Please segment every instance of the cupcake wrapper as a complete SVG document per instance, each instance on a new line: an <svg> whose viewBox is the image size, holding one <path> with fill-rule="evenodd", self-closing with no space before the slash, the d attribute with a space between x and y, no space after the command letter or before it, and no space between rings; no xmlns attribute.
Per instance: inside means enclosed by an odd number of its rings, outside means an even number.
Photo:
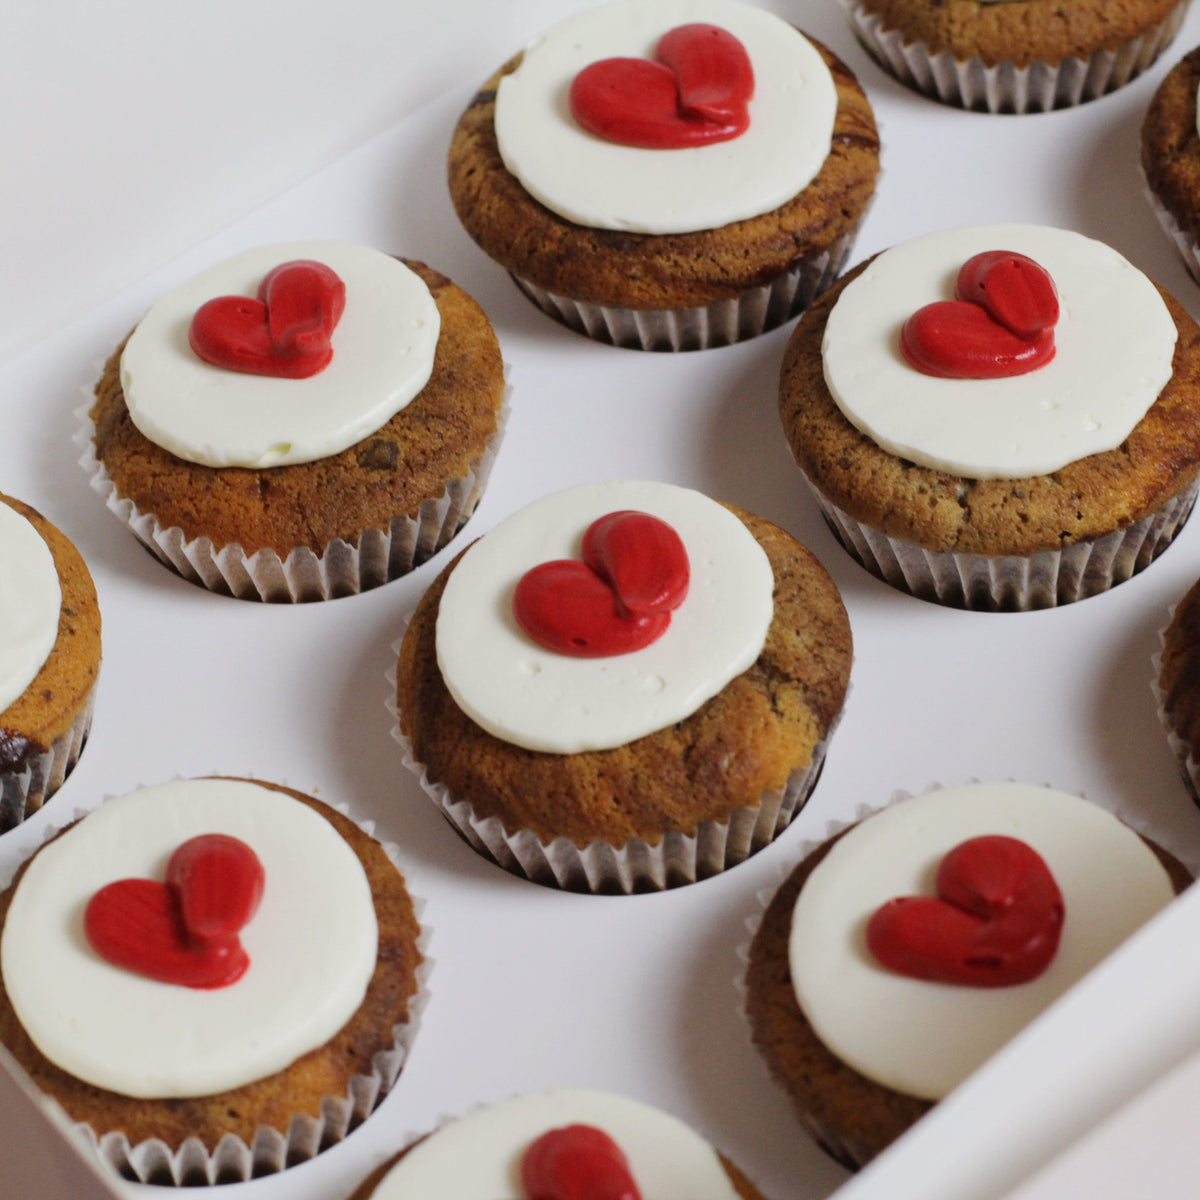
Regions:
<svg viewBox="0 0 1200 1200"><path fill-rule="evenodd" d="M1175 612L1174 607L1169 613L1167 622L1159 631L1160 650L1152 657L1153 677L1151 689L1154 696L1159 719L1166 732L1168 744L1176 760L1180 775L1194 802L1200 807L1200 766L1193 745L1179 733L1166 707L1166 696L1161 687L1162 655L1167 629L1173 620Z"/></svg>
<svg viewBox="0 0 1200 1200"><path fill-rule="evenodd" d="M1144 518L1123 529L1055 551L1039 551L1027 556L993 556L930 550L886 534L855 519L828 500L806 477L829 527L848 552L867 569L889 584L916 597L954 607L990 611L1028 611L1070 603L1104 592L1145 568L1171 543L1192 510L1200 483L1200 478Z"/></svg>
<svg viewBox="0 0 1200 1200"><path fill-rule="evenodd" d="M94 427L87 405L77 412L82 424L75 440L83 451L80 463L89 474L91 485L104 499L108 508L163 562L189 581L213 591L241 599L286 603L325 600L360 593L404 575L446 546L470 517L482 496L505 431L510 410L507 385L496 430L481 455L470 462L466 476L450 481L440 498L423 500L416 519L397 515L387 530L365 529L356 547L338 538L326 545L320 554L300 546L283 558L270 548L249 555L236 543L218 547L207 537L188 539L180 527L163 527L153 513L145 513L132 501L121 497L109 474L95 454Z"/></svg>
<svg viewBox="0 0 1200 1200"><path fill-rule="evenodd" d="M1189 273L1196 282L1200 284L1200 243L1197 238L1183 229L1172 214L1162 203L1146 181L1143 173L1144 194L1163 230L1176 247Z"/></svg>
<svg viewBox="0 0 1200 1200"><path fill-rule="evenodd" d="M0 834L11 830L38 810L59 789L79 758L91 727L94 709L96 688L94 683L84 704L67 731L54 740L48 750L26 761L22 769L0 773Z"/></svg>
<svg viewBox="0 0 1200 1200"><path fill-rule="evenodd" d="M1087 59L1070 56L1055 64L1037 60L1022 68L1005 61L989 67L980 57L959 61L947 50L932 55L924 42L906 43L901 31L885 28L881 17L867 12L858 0L840 0L857 37L878 63L908 87L944 103L981 112L1018 114L1042 112L1074 106L1118 89L1151 65L1176 36L1186 14L1187 0L1182 0L1160 23L1114 50L1099 50Z"/></svg>
<svg viewBox="0 0 1200 1200"><path fill-rule="evenodd" d="M594 340L624 348L657 351L689 351L723 346L753 338L796 317L839 276L857 231L857 224L823 253L805 258L768 284L748 290L739 296L692 308L643 310L594 304L553 293L514 273L511 277L535 305L567 327Z"/></svg>
<svg viewBox="0 0 1200 1200"><path fill-rule="evenodd" d="M408 1020L393 1026L393 1046L374 1055L371 1073L352 1077L345 1097L323 1097L319 1117L299 1113L292 1118L286 1133L264 1124L258 1128L250 1144L231 1134L222 1137L211 1154L198 1138L187 1138L176 1150L157 1138L132 1145L124 1132L99 1133L85 1122L75 1122L50 1098L79 1138L122 1178L145 1184L188 1187L240 1182L275 1173L308 1160L344 1139L374 1111L386 1096L402 1070L428 1000L428 977L433 964L427 953L431 930L422 921L424 902L414 896L412 905L421 930L416 943L423 959L417 970L417 990L409 1001ZM381 842L380 846L399 872L397 845ZM374 822L354 821L369 836L374 836ZM345 806L337 805L335 810L353 820ZM59 830L47 829L45 840L50 840ZM76 818L87 815L77 810Z"/></svg>

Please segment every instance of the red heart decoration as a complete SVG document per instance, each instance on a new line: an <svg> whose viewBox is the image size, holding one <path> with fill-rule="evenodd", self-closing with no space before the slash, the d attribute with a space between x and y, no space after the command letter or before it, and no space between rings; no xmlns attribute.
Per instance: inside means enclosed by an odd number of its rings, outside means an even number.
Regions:
<svg viewBox="0 0 1200 1200"><path fill-rule="evenodd" d="M934 302L921 308L907 320L901 330L900 347L908 363L923 373L939 377L977 379L1009 377L1030 372L1050 362L1055 355L1054 329L1059 313L1058 297L1049 274L1032 259L1014 252L990 251L972 257L957 273L955 300Z"/></svg>
<svg viewBox="0 0 1200 1200"><path fill-rule="evenodd" d="M215 988L235 983L250 965L238 935L256 911L264 889L264 873L258 856L240 840L220 834L207 834L182 843L168 862L165 882L139 878L120 879L99 889L91 898L84 913L84 933L90 945L105 961L158 981L196 988Z"/></svg>
<svg viewBox="0 0 1200 1200"><path fill-rule="evenodd" d="M331 337L345 307L345 285L335 272L323 264L310 260L295 260L277 266L262 279L256 297L226 296L207 301L196 311L189 329L189 344L198 357L211 364L240 372L296 379L316 375L328 365L333 356Z"/></svg>
<svg viewBox="0 0 1200 1200"><path fill-rule="evenodd" d="M1057 952L1064 918L1064 903L1058 887L1043 859L1027 843L1002 835L985 835L960 843L941 860L936 878L937 897L919 896L901 897L885 902L869 919L866 930L867 948L882 965L900 974L924 980L994 988L1027 982L1042 974Z"/></svg>
<svg viewBox="0 0 1200 1200"><path fill-rule="evenodd" d="M543 648L575 657L608 657L638 650L658 639L670 624L670 614L687 596L689 568L686 550L676 531L664 521L645 513L623 509L600 518L586 530L583 541L584 560L556 560L538 564L519 579L513 598L513 615L523 630Z"/></svg>
<svg viewBox="0 0 1200 1200"><path fill-rule="evenodd" d="M599 1129L581 1124L574 1124L550 1131L538 1138L525 1152L521 1166L521 1180L529 1200L641 1200L641 1194L629 1170L627 1158L610 1136Z"/></svg>
<svg viewBox="0 0 1200 1200"><path fill-rule="evenodd" d="M697 23L672 28L656 45L654 60L619 57L601 60L582 69L572 82L568 98L572 114L582 127L609 141L642 148L661 149L682 148L729 140L742 134L749 126L749 104L754 92L754 72L742 42L725 30L713 25Z"/></svg>

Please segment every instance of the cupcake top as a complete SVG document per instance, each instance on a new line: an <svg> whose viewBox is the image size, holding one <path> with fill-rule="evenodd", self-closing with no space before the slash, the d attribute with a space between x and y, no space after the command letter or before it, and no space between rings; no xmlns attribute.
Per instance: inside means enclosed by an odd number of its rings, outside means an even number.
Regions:
<svg viewBox="0 0 1200 1200"><path fill-rule="evenodd" d="M486 1200L527 1194L522 1184L522 1161L535 1141L549 1132L580 1124L611 1138L643 1200L738 1200L739 1196L716 1151L677 1118L641 1102L608 1093L580 1090L559 1090L514 1098L478 1111L436 1131L410 1148L371 1193L373 1200L425 1200L434 1195L449 1195L458 1200Z"/></svg>
<svg viewBox="0 0 1200 1200"><path fill-rule="evenodd" d="M358 1008L376 965L377 923L370 887L360 861L328 820L284 792L243 780L205 779L159 784L108 801L41 849L20 875L5 922L0 954L4 985L21 1025L45 1057L76 1078L122 1095L146 1098L204 1096L272 1075L335 1035ZM183 983L188 967L177 962L175 913L164 878L180 889L169 863L181 846L217 833L239 841L261 865L261 899L244 924L211 935L224 946L232 935L248 959L239 978L224 985ZM99 918L85 914L97 893L121 881ZM211 947L190 923L184 941ZM94 919L112 934L107 943L94 937ZM222 875L217 899L230 893L229 878ZM198 905L213 901L200 880ZM136 969L118 958L127 951L137 962Z"/></svg>
<svg viewBox="0 0 1200 1200"><path fill-rule="evenodd" d="M208 268L157 302L129 338L121 358L121 386L132 421L147 438L182 459L210 467L265 467L309 462L337 454L376 431L413 400L430 379L440 328L439 310L424 280L400 261L372 248L330 241L308 241L253 248ZM285 263L299 270L277 272Z"/></svg>
<svg viewBox="0 0 1200 1200"><path fill-rule="evenodd" d="M1081 799L1044 788L1014 783L988 783L941 789L895 803L849 829L808 876L795 904L789 948L790 969L798 1003L820 1039L834 1054L871 1080L911 1096L938 1100L1174 897L1173 885L1158 858L1138 835L1104 810ZM914 977L884 966L868 947L867 924L880 907L899 897L935 895L934 877L944 856L969 839L997 835L1017 839L1039 855L1061 895L1061 934L1048 966L1033 978L1021 983L987 986ZM980 876L973 885L985 892L989 884Z"/></svg>
<svg viewBox="0 0 1200 1200"><path fill-rule="evenodd" d="M9 504L0 502L0 714L25 691L41 669L55 644L59 628L62 594L57 570L50 548L29 520Z"/></svg>
<svg viewBox="0 0 1200 1200"><path fill-rule="evenodd" d="M1008 479L1050 474L1066 464L1119 446L1143 417L1170 378L1177 335L1175 322L1153 283L1110 247L1069 231L1026 225L993 225L940 232L915 239L878 255L842 292L829 315L822 346L825 382L843 416L885 451L927 467L974 479ZM1049 357L1035 367L990 378L932 375L912 364L902 348L916 315L936 302L952 321L965 312L972 324L948 326L936 335L960 346L966 341L999 359L1017 338L982 305L960 300L957 312L944 305L956 296L956 276L968 261L994 250L1025 255L1048 272L1057 298L1057 318L1041 339L1050 343Z"/></svg>
<svg viewBox="0 0 1200 1200"><path fill-rule="evenodd" d="M772 619L774 577L767 556L743 523L730 511L697 491L654 482L610 481L579 486L540 499L507 519L467 550L446 583L437 616L437 662L451 696L469 717L494 736L529 749L562 754L619 746L683 720L758 659ZM651 642L629 652L602 642L632 623L618 615L621 594L585 565L590 527L603 517L631 512L660 519L680 538L687 577L684 592ZM538 588L530 604L546 606L538 619L567 629L567 639L600 639L586 656L536 640L522 624L518 593L524 585ZM611 579L657 569L664 553L659 545L639 546L636 527L631 542L618 544L608 568ZM596 586L607 609L605 629L597 629L577 589L580 575L585 586ZM568 560L567 576L541 582L534 573Z"/></svg>
<svg viewBox="0 0 1200 1200"><path fill-rule="evenodd" d="M575 224L657 235L711 229L773 210L803 190L818 173L828 154L838 100L833 78L817 50L794 28L769 12L729 0L620 0L567 18L527 48L517 69L501 79L496 96L495 131L503 164L538 201ZM664 34L697 24L713 26L739 42L753 78L748 82L738 51L731 51L735 63L703 46L683 44L676 54L662 47ZM582 126L570 98L579 94L575 84L585 70L593 73L577 85L592 92L585 100L608 127L633 125L650 130L654 146L625 144ZM738 134L704 144L687 144L714 108L739 115ZM657 87L665 88L664 100L655 99ZM613 71L608 64L616 60L626 64Z"/></svg>

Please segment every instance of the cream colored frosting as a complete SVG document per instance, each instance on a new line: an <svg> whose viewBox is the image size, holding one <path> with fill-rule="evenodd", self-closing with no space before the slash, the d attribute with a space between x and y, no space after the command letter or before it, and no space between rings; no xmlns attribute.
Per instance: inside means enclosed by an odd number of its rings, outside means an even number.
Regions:
<svg viewBox="0 0 1200 1200"><path fill-rule="evenodd" d="M61 586L51 551L34 526L22 514L0 501L0 714L24 693L44 664L56 641L61 611Z"/></svg>
<svg viewBox="0 0 1200 1200"><path fill-rule="evenodd" d="M147 438L183 459L213 467L240 466L257 468L306 462L336 454L375 431L413 400L430 378L440 327L440 313L426 285L413 271L391 256L367 247L329 241L307 241L254 248L210 267L161 299L142 320L126 344L121 361L121 383L132 421ZM305 379L285 379L244 373L212 365L200 359L189 347L188 330L196 310L208 300L225 295L255 295L262 278L277 265L297 259L314 259L333 269L346 285L346 308L332 335L333 360L322 372Z"/></svg>
<svg viewBox="0 0 1200 1200"><path fill-rule="evenodd" d="M0 943L0 969L17 1017L43 1054L67 1072L94 1085L134 1097L182 1097L212 1094L269 1076L334 1036L359 1006L377 961L377 924L368 880L354 852L326 819L286 794L244 781L209 779L180 781L149 787L108 801L37 853L18 884ZM237 837L253 848L265 870L265 888L259 909L240 936L251 963L239 982L219 989L196 989L153 981L104 961L87 945L82 926L84 908L98 888L123 877L161 878L168 858L181 842L212 831Z"/></svg>
<svg viewBox="0 0 1200 1200"><path fill-rule="evenodd" d="M508 1200L525 1194L520 1181L521 1158L530 1144L547 1131L578 1123L600 1128L616 1142L625 1155L643 1200L737 1200L738 1195L713 1148L678 1119L646 1104L609 1093L580 1090L559 1090L514 1098L470 1114L417 1143L392 1169L373 1192L373 1200Z"/></svg>
<svg viewBox="0 0 1200 1200"><path fill-rule="evenodd" d="M829 152L837 101L832 75L813 46L794 27L767 11L729 0L619 0L566 19L527 48L518 71L501 79L496 98L495 127L503 164L537 200L568 220L592 227L657 234L715 228L775 209L802 191L816 176ZM730 141L684 149L650 150L611 143L582 129L571 116L566 95L576 74L591 63L610 57L651 57L659 38L674 27L693 22L716 24L736 36L746 48L756 77L748 131Z"/></svg>
<svg viewBox="0 0 1200 1200"><path fill-rule="evenodd" d="M1163 867L1139 836L1106 811L1075 796L1019 783L986 783L941 789L896 803L858 824L842 837L806 881L795 906L789 950L793 981L800 1006L822 1041L833 1053L869 1078L903 1093L930 1099L940 1099L1174 897L1173 888ZM1027 984L987 989L917 980L887 971L872 958L865 945L865 922L882 903L897 896L934 893L933 879L942 856L964 840L986 834L1004 834L1027 842L1042 856L1059 886L1065 905L1065 920L1057 954L1046 972Z"/></svg>
<svg viewBox="0 0 1200 1200"><path fill-rule="evenodd" d="M1050 473L1078 459L1119 446L1170 380L1177 330L1165 304L1152 282L1112 248L1073 232L1037 226L1009 224L966 228L926 235L882 253L842 293L830 314L823 343L824 375L834 399L848 420L888 452L932 468L971 478L1019 478ZM1048 365L1020 376L987 380L944 379L922 374L906 362L899 349L900 327L919 307L952 297L957 270L973 255L988 250L1011 250L1031 257L1050 272L1060 297L1060 318L1055 330L1056 355Z"/></svg>
<svg viewBox="0 0 1200 1200"><path fill-rule="evenodd" d="M773 616L773 573L764 551L736 515L697 491L655 482L610 481L582 485L543 498L514 514L469 548L451 575L440 602L436 633L438 664L451 695L472 720L497 737L530 749L559 754L619 746L687 717L757 659ZM647 512L672 525L686 547L691 573L688 595L657 642L633 653L601 658L574 658L541 648L520 629L512 614L512 593L520 577L543 561L579 557L584 530L598 517L624 508Z"/></svg>

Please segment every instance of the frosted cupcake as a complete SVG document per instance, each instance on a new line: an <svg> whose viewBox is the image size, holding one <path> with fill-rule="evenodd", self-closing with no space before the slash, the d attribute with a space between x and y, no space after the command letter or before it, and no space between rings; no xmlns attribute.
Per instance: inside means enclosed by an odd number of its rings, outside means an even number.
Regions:
<svg viewBox="0 0 1200 1200"><path fill-rule="evenodd" d="M754 1041L802 1122L827 1151L848 1167L863 1166L1186 886L1191 877L1179 862L1096 805L1049 789L1014 783L989 783L942 789L896 802L821 845L801 862L772 898L749 950L746 1005Z"/></svg>
<svg viewBox="0 0 1200 1200"><path fill-rule="evenodd" d="M102 1157L122 1175L142 1182L191 1185L248 1179L305 1160L345 1136L371 1112L397 1076L404 1058L419 992L419 927L403 880L380 845L345 817L303 795L274 785L231 779L203 779L163 784L109 800L39 850L0 899L0 1039L37 1085L95 1140Z"/></svg>
<svg viewBox="0 0 1200 1200"><path fill-rule="evenodd" d="M828 523L850 553L887 582L920 597L970 609L1032 609L1066 603L1102 592L1142 569L1169 545L1192 509L1200 470L1200 330L1183 308L1110 247L1068 231L1023 225L993 225L930 234L884 252L831 288L797 326L784 356L779 409L790 445Z"/></svg>
<svg viewBox="0 0 1200 1200"><path fill-rule="evenodd" d="M0 834L16 826L52 796L75 765L90 728L101 653L101 620L94 583L82 558L70 541L37 511L19 501L0 495Z"/></svg>
<svg viewBox="0 0 1200 1200"><path fill-rule="evenodd" d="M845 610L832 580L812 555L780 528L690 490L658 483L624 481L582 485L544 498L508 518L451 564L429 589L412 618L399 652L397 692L400 737L432 798L472 847L519 875L547 884L593 892L644 891L691 882L732 866L771 841L789 823L814 786L847 689L852 644Z"/></svg>
<svg viewBox="0 0 1200 1200"><path fill-rule="evenodd" d="M110 508L158 557L194 583L242 598L281 601L317 600L352 594L397 578L448 543L482 495L502 431L505 388L500 350L488 319L469 296L436 270L364 247L334 242L299 242L251 249L204 271L155 305L105 367L84 433L85 465Z"/></svg>
<svg viewBox="0 0 1200 1200"><path fill-rule="evenodd" d="M607 1093L578 1090L559 1090L518 1097L479 1110L420 1139L372 1174L354 1193L350 1200L425 1200L434 1195L451 1194L458 1200L494 1200L495 1196L577 1194L565 1188L585 1169L591 1194L647 1200L764 1200L760 1192L735 1165L675 1117L638 1101Z"/></svg>
<svg viewBox="0 0 1200 1200"><path fill-rule="evenodd" d="M797 315L837 275L869 203L878 171L878 138L870 106L850 71L832 54L771 13L729 0L621 0L575 15L549 31L487 82L461 117L449 150L449 187L455 209L468 232L544 312L594 339L643 350L683 350L723 345L757 335Z"/></svg>
<svg viewBox="0 0 1200 1200"><path fill-rule="evenodd" d="M1157 665L1155 688L1160 714L1179 765L1181 775L1193 799L1200 805L1200 763L1197 758L1197 747L1200 743L1200 688L1196 685L1200 677L1200 583L1196 583L1183 597L1173 611L1169 622L1162 634L1162 650Z"/></svg>

